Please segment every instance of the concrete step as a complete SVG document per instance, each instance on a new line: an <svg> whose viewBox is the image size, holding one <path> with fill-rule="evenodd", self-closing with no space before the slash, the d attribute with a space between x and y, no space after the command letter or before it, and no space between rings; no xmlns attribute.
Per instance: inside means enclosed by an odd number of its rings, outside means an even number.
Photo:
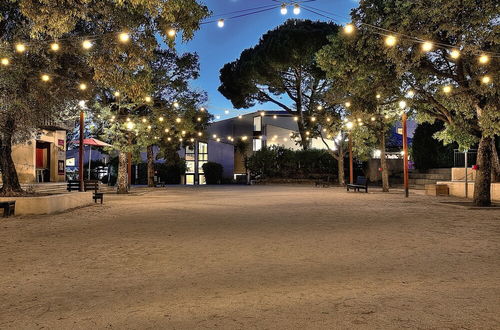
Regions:
<svg viewBox="0 0 500 330"><path fill-rule="evenodd" d="M425 179L416 179L410 178L409 180L409 184L419 185L423 185L425 186L427 184L434 184L438 181L448 181L446 180Z"/></svg>
<svg viewBox="0 0 500 330"><path fill-rule="evenodd" d="M433 180L446 181L451 180L451 171L449 174L445 174L427 173L410 173L409 176L412 179L426 179Z"/></svg>
<svg viewBox="0 0 500 330"><path fill-rule="evenodd" d="M431 174L442 174L451 175L451 168L436 168L434 169L430 169L424 172L422 172L416 169L411 171L411 173Z"/></svg>

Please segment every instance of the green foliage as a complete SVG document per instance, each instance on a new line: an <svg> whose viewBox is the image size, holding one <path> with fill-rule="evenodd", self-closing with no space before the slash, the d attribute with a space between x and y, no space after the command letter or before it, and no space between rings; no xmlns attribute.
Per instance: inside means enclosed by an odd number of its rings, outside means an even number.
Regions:
<svg viewBox="0 0 500 330"><path fill-rule="evenodd" d="M223 167L221 164L213 162L208 162L202 165L207 185L208 184L219 184L222 182L223 176Z"/></svg>
<svg viewBox="0 0 500 330"><path fill-rule="evenodd" d="M328 42L327 36L338 31L338 26L332 23L316 22L305 20L289 20L282 25L264 34L258 44L254 47L243 51L239 59L234 62L226 64L220 71L221 85L218 90L237 108L249 108L258 103L272 102L289 113L297 116L302 146L307 147L305 131L312 125L308 118L317 112L318 105L322 104L324 94L328 87L328 82L323 71L316 65L315 54ZM284 97L292 101L293 105L280 100Z"/></svg>
<svg viewBox="0 0 500 330"><path fill-rule="evenodd" d="M435 139L434 136L437 132L443 131L444 126L443 122L437 121L433 124L425 123L420 124L415 131L411 151L411 155L417 169L424 171L433 168L444 168L453 166L453 149L457 148L456 144L443 145L443 143Z"/></svg>
<svg viewBox="0 0 500 330"><path fill-rule="evenodd" d="M317 176L330 177L335 176L337 169L337 162L327 151L314 149L308 150L298 150L296 151L277 146L269 148L263 148L259 151L255 152L248 160L248 167L252 174L266 178L294 178L298 179L307 178L316 178Z"/></svg>

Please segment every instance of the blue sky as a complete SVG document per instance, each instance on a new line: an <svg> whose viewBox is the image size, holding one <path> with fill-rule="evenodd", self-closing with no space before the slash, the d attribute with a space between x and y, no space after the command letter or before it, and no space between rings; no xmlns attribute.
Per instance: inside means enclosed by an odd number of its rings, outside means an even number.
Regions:
<svg viewBox="0 0 500 330"><path fill-rule="evenodd" d="M328 19L302 9L300 15L294 15L290 6L287 15L281 15L280 8L276 8L269 11L249 16L225 21L224 29L219 28L216 23L203 25L192 40L187 43L178 45L178 51L183 52L195 52L199 54L201 65L201 76L198 80L193 82L192 87L207 91L209 98L208 105L211 113L218 115L221 119L252 111L252 109L234 110L230 101L224 98L217 90L219 83L219 71L226 63L236 60L244 49L254 46L258 42L261 35L281 24L287 19L295 17L304 19L321 20L328 20ZM279 4L270 0L205 0L204 3L208 6L215 16L226 13L251 8L275 4L279 7ZM347 23L351 8L357 6L357 0L317 0L306 5L330 12L335 13L336 23L343 24ZM278 109L274 104L256 105L255 109L264 109L269 110ZM230 114L225 114L225 110L230 110Z"/></svg>

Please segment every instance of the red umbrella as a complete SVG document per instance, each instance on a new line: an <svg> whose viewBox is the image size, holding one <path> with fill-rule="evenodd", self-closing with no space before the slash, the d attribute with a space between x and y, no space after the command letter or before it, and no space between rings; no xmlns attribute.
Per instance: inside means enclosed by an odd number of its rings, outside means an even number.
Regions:
<svg viewBox="0 0 500 330"><path fill-rule="evenodd" d="M88 138L83 140L83 144L89 146L89 172L88 176L90 181L91 164L92 158L91 160L92 150L92 146L99 147L111 147L113 146L97 139L93 138ZM79 141L72 141L73 143L78 145L79 143Z"/></svg>

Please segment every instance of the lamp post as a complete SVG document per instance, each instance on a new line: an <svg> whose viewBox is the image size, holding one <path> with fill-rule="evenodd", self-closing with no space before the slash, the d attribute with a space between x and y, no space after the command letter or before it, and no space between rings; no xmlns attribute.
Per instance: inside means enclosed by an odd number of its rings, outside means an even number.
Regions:
<svg viewBox="0 0 500 330"><path fill-rule="evenodd" d="M409 197L409 172L408 155L407 132L407 115L405 110L406 106L406 102L404 101L400 101L399 106L400 104L400 107L403 111L402 118L402 122L403 150L404 173L404 183L405 197Z"/></svg>
<svg viewBox="0 0 500 330"><path fill-rule="evenodd" d="M349 180L350 178L350 184L354 184L354 176L353 157L353 147L352 136L351 131L353 127L353 123L349 121L346 125L346 126L348 130L348 138L349 158L349 163L350 175Z"/></svg>
<svg viewBox="0 0 500 330"><path fill-rule="evenodd" d="M82 192L84 191L84 136L84 111L85 103L86 102L82 101L79 103L81 110L80 108L79 129L79 165L78 163L79 169L79 191Z"/></svg>

